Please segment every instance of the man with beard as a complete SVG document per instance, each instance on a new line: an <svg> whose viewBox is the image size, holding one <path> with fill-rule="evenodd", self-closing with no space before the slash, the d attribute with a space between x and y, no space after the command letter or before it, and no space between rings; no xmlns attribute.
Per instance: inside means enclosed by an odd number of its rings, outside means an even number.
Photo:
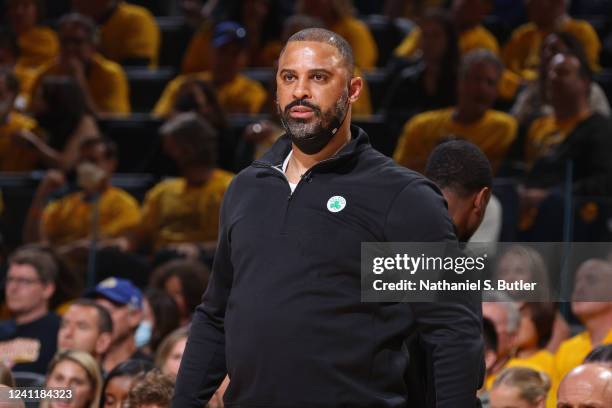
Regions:
<svg viewBox="0 0 612 408"><path fill-rule="evenodd" d="M451 221L439 190L422 176L398 166L371 147L364 131L351 125L351 106L359 97L363 80L353 76L354 62L351 48L343 38L328 30L313 28L294 33L281 53L277 74L277 106L286 132L263 157L235 177L227 190L221 210L218 246L211 279L200 306L196 307L187 346L179 369L173 407L203 407L227 373L231 381L223 399L226 406L257 407L406 407L416 397L408 392L404 375L409 361L403 346L409 335L418 331L426 363L422 373L428 388L423 390L437 407L474 407L482 371L482 351L480 305L466 298L440 303L370 303L361 301L361 242L456 242Z"/></svg>

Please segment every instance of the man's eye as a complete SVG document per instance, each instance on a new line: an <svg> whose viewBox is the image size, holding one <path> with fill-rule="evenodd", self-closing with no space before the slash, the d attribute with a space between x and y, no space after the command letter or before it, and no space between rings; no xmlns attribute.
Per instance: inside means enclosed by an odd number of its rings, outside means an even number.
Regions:
<svg viewBox="0 0 612 408"><path fill-rule="evenodd" d="M313 77L316 81L321 81L325 79L325 76L321 74L314 74Z"/></svg>
<svg viewBox="0 0 612 408"><path fill-rule="evenodd" d="M294 79L294 75L290 74L285 74L284 76L284 80L289 81L293 80Z"/></svg>

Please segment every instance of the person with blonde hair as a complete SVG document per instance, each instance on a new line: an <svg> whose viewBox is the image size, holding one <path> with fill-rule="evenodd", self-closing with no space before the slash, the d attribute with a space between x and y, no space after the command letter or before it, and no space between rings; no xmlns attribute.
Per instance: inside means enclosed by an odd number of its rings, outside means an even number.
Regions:
<svg viewBox="0 0 612 408"><path fill-rule="evenodd" d="M546 405L546 400L547 394L550 388L550 379L545 374L526 367L512 367L502 371L493 384L490 394L490 398L491 408L509 407L507 406L526 408L544 408Z"/></svg>
<svg viewBox="0 0 612 408"><path fill-rule="evenodd" d="M155 358L155 365L160 369L162 373L167 375L175 379L177 375L189 332L189 329L183 327L176 330L169 334L161 343L157 351Z"/></svg>
<svg viewBox="0 0 612 408"><path fill-rule="evenodd" d="M65 350L56 354L50 363L47 376L46 383L46 388L68 388L72 391L71 400L71 408L97 408L100 400L102 384L102 379L98 364L94 358L86 352L74 350ZM61 400L45 400L40 404L41 408L55 408L63 406Z"/></svg>

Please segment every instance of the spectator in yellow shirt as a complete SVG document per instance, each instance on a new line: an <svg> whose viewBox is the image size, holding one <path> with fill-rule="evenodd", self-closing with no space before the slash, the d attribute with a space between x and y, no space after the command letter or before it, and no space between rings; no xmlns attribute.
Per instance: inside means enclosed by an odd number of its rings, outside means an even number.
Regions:
<svg viewBox="0 0 612 408"><path fill-rule="evenodd" d="M0 67L5 68L13 72L19 81L19 93L15 101L15 109L22 111L27 107L31 91L33 81L36 75L36 69L27 67L19 64L19 59L20 51L15 34L9 29L0 27Z"/></svg>
<svg viewBox="0 0 612 408"><path fill-rule="evenodd" d="M20 113L16 112L13 108L19 89L19 84L15 75L10 71L4 68L0 68L0 171L10 171L14 172L29 171L36 169L39 163L39 156L35 149L31 146L28 140L34 140L38 138L34 133L37 129L37 122L33 119Z"/></svg>
<svg viewBox="0 0 612 408"><path fill-rule="evenodd" d="M483 317L493 323L497 337L497 346L495 359L487 367L487 374L484 385L484 390L490 390L493 383L496 377L506 366L511 359L513 350L519 331L521 317L518 305L504 292L487 292L487 297L483 298L482 309Z"/></svg>
<svg viewBox="0 0 612 408"><path fill-rule="evenodd" d="M490 11L491 7L490 0L454 0L452 4L452 19L458 35L458 44L461 56L477 49L487 49L498 56L500 49L497 39L481 23L483 19ZM422 23L411 31L394 52L397 57L406 58L413 58L424 52L423 47L424 38ZM501 99L512 100L522 83L519 76L505 69L499 82L499 95Z"/></svg>
<svg viewBox="0 0 612 408"><path fill-rule="evenodd" d="M59 42L56 34L52 29L38 25L38 21L41 20L41 8L42 2L39 0L9 0L7 6L8 21L11 28L18 37L18 42L20 50L18 65L25 68L36 68L52 61L59 54Z"/></svg>
<svg viewBox="0 0 612 408"><path fill-rule="evenodd" d="M548 35L543 41L540 53L540 63L538 67L538 76L537 80L530 82L527 87L519 93L511 112L521 125L528 125L535 119L553 114L554 110L551 104L550 93L546 91L548 74L552 58L559 53L569 53L578 55L587 62L581 43L571 34L567 32L556 32ZM602 88L593 80L590 85L588 100L591 111L600 113L605 116L610 116L611 109L607 98Z"/></svg>
<svg viewBox="0 0 612 408"><path fill-rule="evenodd" d="M157 251L164 249L175 250L182 253L197 254L206 247L214 248L217 239L219 212L223 197L233 175L216 167L218 137L213 127L195 112L178 114L161 128L165 151L177 164L182 177L165 180L159 183L146 194L142 209L142 221L132 243L133 248L147 247Z"/></svg>
<svg viewBox="0 0 612 408"><path fill-rule="evenodd" d="M420 41L420 54L414 58L414 62L397 74L388 90L383 106L384 110L402 123L416 113L432 110L445 108L456 105L457 71L460 57L456 30L452 21L447 13L438 9L427 11L419 23L420 29L424 34Z"/></svg>
<svg viewBox="0 0 612 408"><path fill-rule="evenodd" d="M126 114L130 112L129 89L125 73L119 65L105 58L96 52L96 27L92 20L82 15L73 13L62 17L59 23L61 50L58 60L42 68L35 79L33 88L35 93L45 76L68 76L74 78L79 85L85 97L85 101L90 111L97 114Z"/></svg>
<svg viewBox="0 0 612 408"><path fill-rule="evenodd" d="M141 6L130 4L121 0L72 0L74 10L93 19L99 26L99 49L104 56L113 61L123 65L148 65L153 68L157 66L161 35L156 20L149 10Z"/></svg>
<svg viewBox="0 0 612 408"><path fill-rule="evenodd" d="M399 164L420 172L424 170L428 155L440 141L451 136L465 139L477 145L485 154L491 163L494 174L500 166L508 149L516 137L517 123L510 115L491 109L497 97L497 87L503 68L498 58L488 50L475 50L463 57L459 72L457 106L450 108L426 112L413 117L405 126L394 153L394 158Z"/></svg>
<svg viewBox="0 0 612 408"><path fill-rule="evenodd" d="M572 311L585 327L584 331L563 342L555 354L555 381L557 385L571 370L580 365L592 349L599 345L612 343L612 303L610 295L610 288L612 288L612 265L607 261L592 259L582 263L576 272L572 302Z"/></svg>
<svg viewBox="0 0 612 408"><path fill-rule="evenodd" d="M229 10L226 11L226 20L235 21L243 25L247 33L247 59L246 66L253 67L267 67L272 68L282 47L280 39L281 29L280 5L277 0L247 0L243 1L230 3ZM211 18L205 18L200 14L199 28L194 34L183 57L182 68L182 73L190 73L211 70L210 57L212 50L212 39L214 24ZM197 14L191 11L191 15ZM195 20L192 16L189 20Z"/></svg>
<svg viewBox="0 0 612 408"><path fill-rule="evenodd" d="M169 83L164 90L153 111L154 116L167 117L173 110L181 87L190 80L202 80L211 82L217 93L221 107L228 113L254 114L260 112L267 98L266 91L260 83L240 74L240 70L245 67L247 57L246 50L246 40L247 36L245 28L234 22L227 21L218 24L215 28L213 38L212 70L193 74L180 75Z"/></svg>
<svg viewBox="0 0 612 408"><path fill-rule="evenodd" d="M587 21L573 19L567 13L567 0L529 0L527 4L529 17L531 21L515 29L503 50L503 61L507 68L528 80L534 80L537 76L537 70L540 63L540 50L542 40L549 34L556 31L567 32L577 38L582 45L588 58L591 69L597 70L601 45L600 41L594 29Z"/></svg>
<svg viewBox="0 0 612 408"><path fill-rule="evenodd" d="M116 167L117 153L115 144L110 140L99 138L90 138L81 144L81 160L76 169L77 180L80 190L48 203L51 195L67 183L64 174L58 171L50 170L39 186L31 205L26 222L24 237L27 241L39 241L48 242L65 254L75 254L88 248L94 232L94 221L98 239L102 240L117 237L126 233L140 223L140 210L137 202L129 193L110 185L111 176Z"/></svg>
<svg viewBox="0 0 612 408"><path fill-rule="evenodd" d="M371 69L376 67L378 55L378 48L370 31L366 24L354 17L354 8L351 0L300 0L296 5L297 13L304 14L319 18L324 22L326 28L335 32L347 40L353 49L355 64L358 67L365 70Z"/></svg>
<svg viewBox="0 0 612 408"><path fill-rule="evenodd" d="M497 40L481 23L483 19L490 11L491 7L490 0L454 0L452 3L452 11L451 16L458 34L459 48L461 56L473 50L482 48L487 49L496 54L499 54L499 45ZM412 57L421 50L421 43L423 36L423 32L420 26L412 30L394 51L395 55L399 57Z"/></svg>

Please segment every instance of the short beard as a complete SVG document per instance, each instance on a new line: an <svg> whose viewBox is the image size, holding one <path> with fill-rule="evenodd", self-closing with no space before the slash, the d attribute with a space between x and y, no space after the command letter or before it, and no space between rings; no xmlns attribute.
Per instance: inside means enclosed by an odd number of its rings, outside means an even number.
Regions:
<svg viewBox="0 0 612 408"><path fill-rule="evenodd" d="M287 105L282 112L279 105L277 107L282 118L282 123L286 131L291 135L293 140L306 140L317 137L329 131L332 131L335 124L340 123L344 117L348 108L348 91L345 90L334 106L327 111L322 112L320 107L304 99L296 100ZM313 112L315 117L311 120L297 119L290 116L290 109L297 106L304 106L310 108Z"/></svg>

